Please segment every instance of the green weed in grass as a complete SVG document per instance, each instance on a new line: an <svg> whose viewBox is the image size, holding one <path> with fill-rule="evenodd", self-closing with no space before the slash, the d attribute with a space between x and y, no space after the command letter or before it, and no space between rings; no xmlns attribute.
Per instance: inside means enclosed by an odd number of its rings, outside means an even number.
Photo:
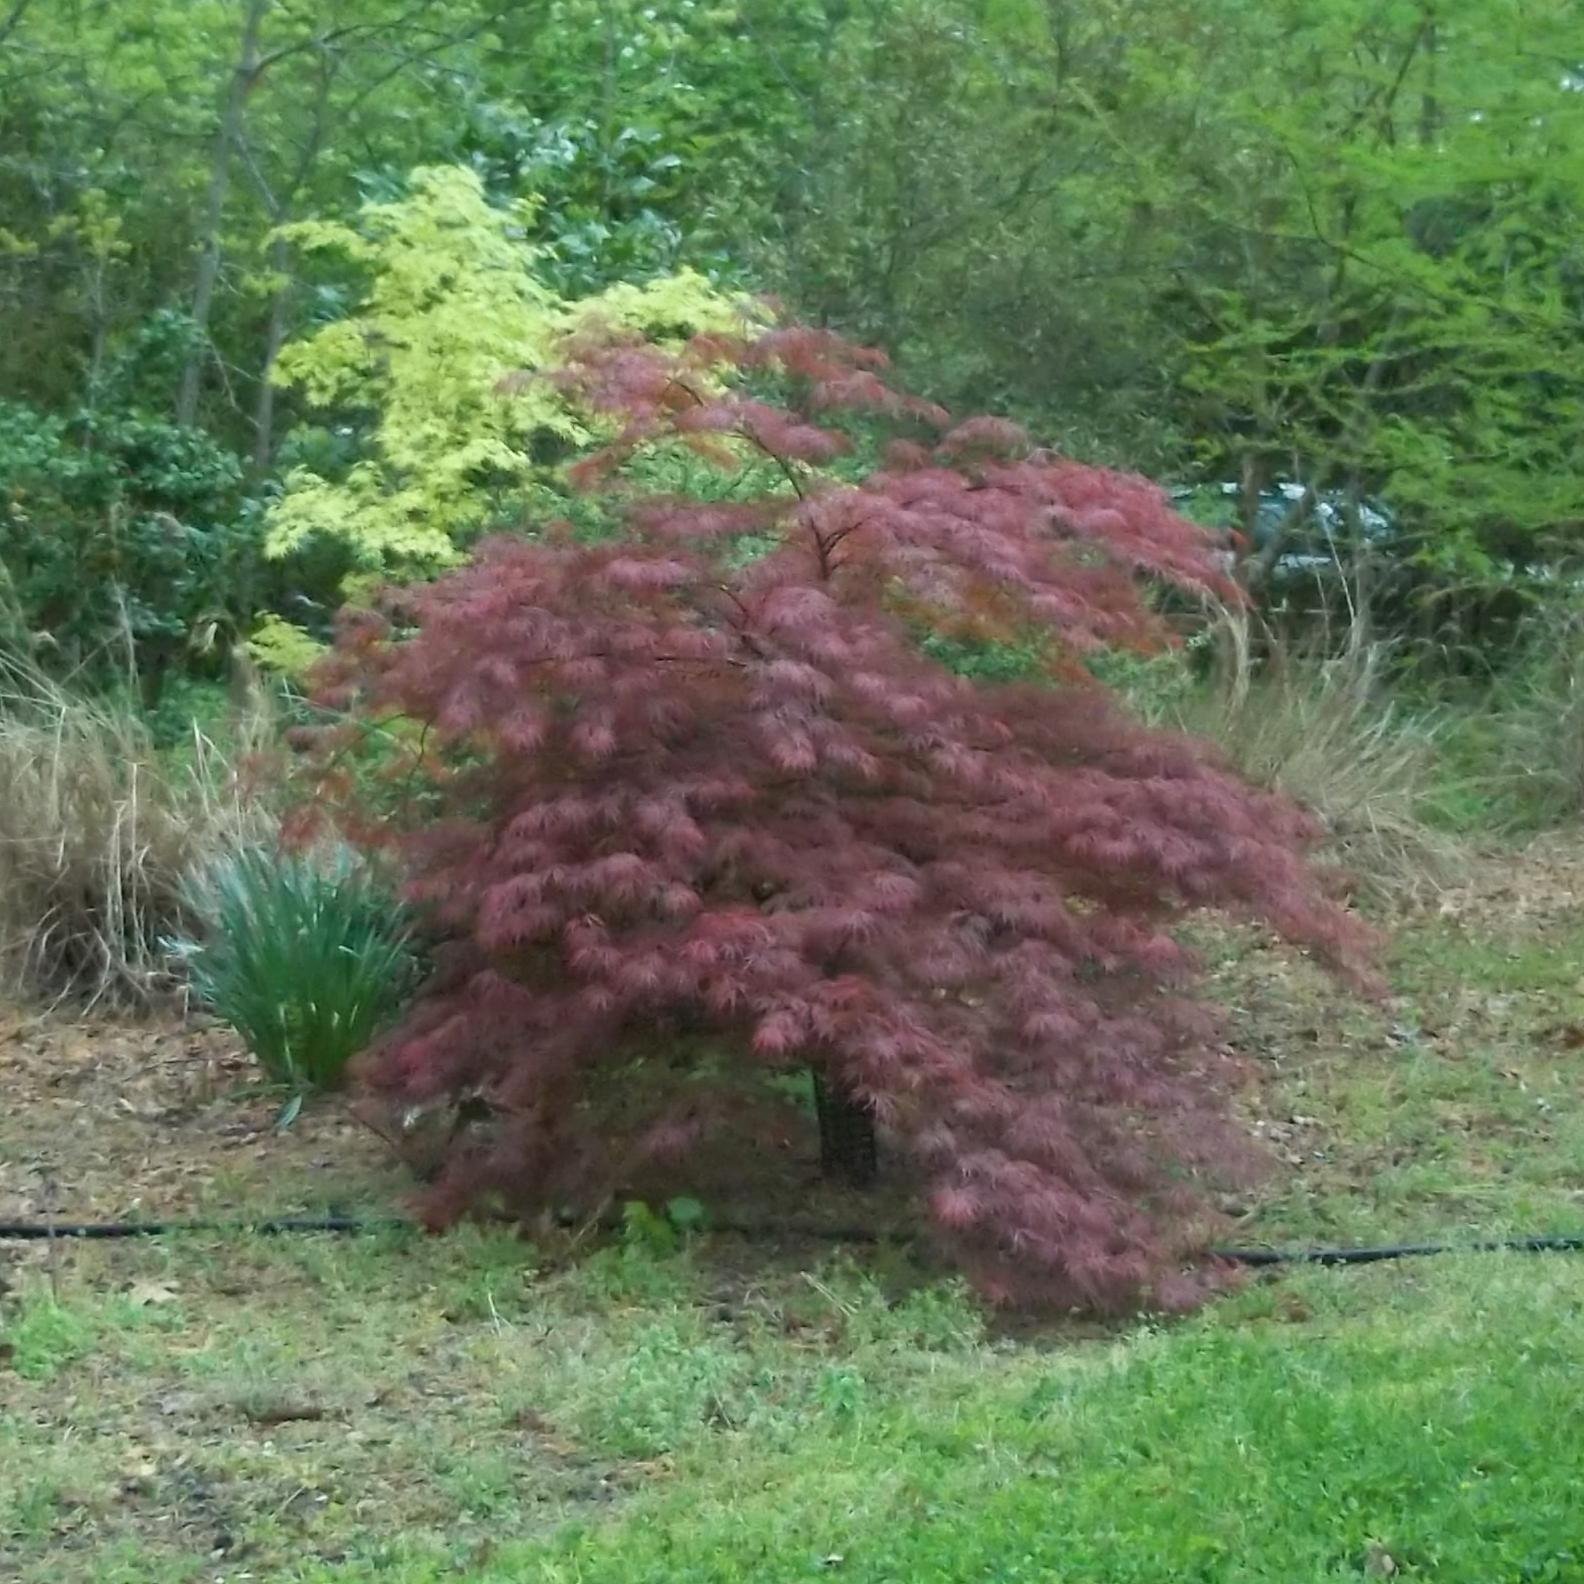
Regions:
<svg viewBox="0 0 1584 1584"><path fill-rule="evenodd" d="M62 1302L44 1281L33 1281L26 1286L7 1312L0 1311L0 1346L4 1347L3 1368L25 1379L47 1382L93 1351L112 1333L154 1329L170 1330L180 1324L180 1313L165 1306L175 1294L157 1283L132 1286L129 1292L97 1296L90 1302Z"/></svg>

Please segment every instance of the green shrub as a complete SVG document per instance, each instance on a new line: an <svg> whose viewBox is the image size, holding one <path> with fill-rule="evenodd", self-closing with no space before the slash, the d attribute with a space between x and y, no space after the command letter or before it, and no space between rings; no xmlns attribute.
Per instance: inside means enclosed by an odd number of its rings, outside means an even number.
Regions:
<svg viewBox="0 0 1584 1584"><path fill-rule="evenodd" d="M148 705L158 702L166 678L177 676L190 654L251 615L246 597L253 554L252 532L241 508L242 466L238 457L198 429L124 412L86 410L67 415L51 414L16 402L0 400L0 570L8 598L3 620L11 641L32 649L55 675L87 676L96 684L117 681L129 657Z"/></svg>
<svg viewBox="0 0 1584 1584"><path fill-rule="evenodd" d="M348 1063L400 1006L416 980L417 955L410 931L374 879L345 855L303 857L255 847L213 864L193 888L194 910L208 925L204 941L180 945L198 995L237 1032L271 1078L296 1090L335 1088L342 1083Z"/></svg>

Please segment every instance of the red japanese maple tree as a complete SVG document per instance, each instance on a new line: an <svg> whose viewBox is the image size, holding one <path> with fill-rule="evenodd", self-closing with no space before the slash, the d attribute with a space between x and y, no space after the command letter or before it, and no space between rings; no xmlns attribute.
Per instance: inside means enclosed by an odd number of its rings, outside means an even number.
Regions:
<svg viewBox="0 0 1584 1584"><path fill-rule="evenodd" d="M1226 595L1212 542L1148 481L1037 452L1014 424L984 417L957 424L884 382L884 359L817 330L785 327L751 340L700 337L679 353L596 338L571 348L563 378L620 431L577 475L623 526L600 537L556 523L485 544L463 569L346 620L325 695L354 718L401 717L424 817L391 824L412 894L450 941L440 974L368 1064L370 1082L406 1102L484 1096L494 1120L459 1143L429 1201L438 1221L483 1200L526 1211L545 1203L587 1159L580 1130L603 1086L628 1083L629 1062L667 1059L664 1030L684 1018L744 1068L812 1068L915 1160L933 1227L988 1295L1017 1302L1183 1304L1216 1275L1189 1258L1205 1236L1203 1184L1240 1154L1215 1020L1189 996L1195 963L1171 928L1206 908L1260 921L1347 971L1357 970L1366 933L1325 898L1302 853L1315 831L1298 808L1236 779L1203 744L1137 724L1076 661L1085 649L1163 641L1144 586ZM1049 673L1034 682L988 685L957 677L919 645L921 628L970 635L1044 634ZM681 444L725 470L718 490L648 494L635 483ZM708 1117L650 1116L640 1147L683 1144ZM850 430L900 429L880 467L857 466Z"/></svg>

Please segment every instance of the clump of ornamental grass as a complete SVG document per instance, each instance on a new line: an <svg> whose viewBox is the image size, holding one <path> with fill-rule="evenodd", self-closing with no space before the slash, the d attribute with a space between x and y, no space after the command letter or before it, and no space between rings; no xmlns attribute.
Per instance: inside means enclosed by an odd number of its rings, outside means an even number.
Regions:
<svg viewBox="0 0 1584 1584"><path fill-rule="evenodd" d="M38 1000L143 1005L173 988L165 940L188 924L184 885L189 870L272 828L271 810L237 769L257 734L252 723L243 722L231 754L194 726L180 756L157 749L147 720L126 697L93 696L62 685L23 654L0 654L0 933L0 976L8 993Z"/></svg>
<svg viewBox="0 0 1584 1584"><path fill-rule="evenodd" d="M192 913L203 922L202 937L177 949L199 999L237 1032L268 1078L297 1092L340 1088L350 1062L399 1011L416 980L417 956L411 934L388 893L345 849L301 854L254 848L230 854L201 873L189 888Z"/></svg>
<svg viewBox="0 0 1584 1584"><path fill-rule="evenodd" d="M886 384L882 356L795 326L749 340L700 336L678 353L593 336L570 348L563 382L607 424L611 443L573 472L614 523L598 537L551 522L481 546L468 566L345 618L320 698L348 721L321 740L323 799L352 796L346 828L399 858L410 897L448 942L437 974L369 1059L369 1083L404 1105L482 1101L492 1120L462 1133L427 1202L437 1223L484 1203L529 1216L643 1155L685 1152L713 1125L749 1160L764 1142L710 1102L710 1071L772 1076L809 1068L910 1157L938 1238L992 1299L1041 1304L1189 1304L1223 1276L1198 1256L1213 1228L1205 1191L1250 1159L1228 1100L1235 1073L1174 926L1206 909L1250 920L1360 976L1367 932L1329 901L1304 855L1321 828L1285 796L1251 785L1195 740L1131 718L1080 662L1102 646L1148 650L1166 641L1146 588L1231 600L1212 541L1148 481L1050 455L998 418L958 422ZM343 740L383 724L406 749L389 768L411 801L358 821L354 782L336 768ZM1038 633L1039 675L1006 681L960 677L916 641L921 627L970 645ZM668 1028L708 1034L709 1061L678 1100L617 1131L611 1105L676 1059ZM705 459L741 488L646 493L654 456L680 451ZM881 465L859 466L851 437L857 425L894 431Z"/></svg>
<svg viewBox="0 0 1584 1584"><path fill-rule="evenodd" d="M1383 683L1387 650L1355 630L1350 641L1336 653L1323 653L1278 639L1256 665L1252 655L1247 621L1235 611L1220 620L1219 664L1204 684L1184 693L1171 712L1184 727L1219 744L1240 773L1253 782L1284 793L1315 814L1325 829L1328 854L1338 860L1353 882L1377 901L1400 901L1445 882L1455 870L1456 843L1427 819L1442 778L1441 724L1427 713L1416 714L1395 704Z"/></svg>
<svg viewBox="0 0 1584 1584"><path fill-rule="evenodd" d="M1576 819L1584 809L1584 614L1575 598L1541 610L1533 620L1510 666L1492 683L1483 709L1486 746L1475 782L1506 825L1532 829Z"/></svg>

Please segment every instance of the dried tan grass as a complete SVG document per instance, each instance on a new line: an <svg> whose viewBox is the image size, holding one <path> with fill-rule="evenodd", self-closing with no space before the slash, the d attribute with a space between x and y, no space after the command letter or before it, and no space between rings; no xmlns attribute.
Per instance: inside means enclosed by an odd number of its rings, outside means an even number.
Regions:
<svg viewBox="0 0 1584 1584"><path fill-rule="evenodd" d="M58 684L26 659L0 654L0 987L25 999L144 1004L171 986L165 941L181 932L185 921L184 881L192 869L227 851L265 838L274 823L271 812L235 769L266 728L259 703L239 725L238 746L229 756L196 728L184 754L160 754L143 720L131 705L81 696Z"/></svg>
<svg viewBox="0 0 1584 1584"><path fill-rule="evenodd" d="M1455 839L1430 827L1422 816L1438 777L1438 724L1432 717L1405 712L1392 702L1382 681L1387 651L1355 629L1342 649L1329 655L1277 645L1255 662L1247 617L1231 613L1223 617L1218 666L1211 680L1177 707L1179 725L1218 743L1241 772L1257 784L1282 791L1314 812L1327 828L1333 853L1361 889L1385 900L1402 900L1442 886L1454 874L1458 847Z"/></svg>
<svg viewBox="0 0 1584 1584"><path fill-rule="evenodd" d="M1531 626L1526 651L1494 688L1486 715L1497 727L1492 737L1496 762L1482 779L1499 806L1510 809L1515 824L1530 828L1568 823L1584 814L1584 610L1565 606L1544 612Z"/></svg>

